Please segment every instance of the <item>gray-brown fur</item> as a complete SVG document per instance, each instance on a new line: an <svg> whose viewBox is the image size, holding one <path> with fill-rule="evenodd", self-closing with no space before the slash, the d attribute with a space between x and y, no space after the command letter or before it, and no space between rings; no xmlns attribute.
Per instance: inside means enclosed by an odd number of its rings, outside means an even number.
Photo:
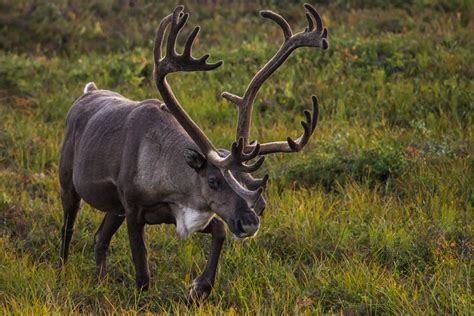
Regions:
<svg viewBox="0 0 474 316"><path fill-rule="evenodd" d="M191 48L199 29L195 28L188 37L182 54L178 55L175 50L176 40L189 15L183 13L183 6L178 6L173 13L162 20L158 29L154 53L156 85L165 102L154 99L139 102L130 100L114 92L98 89L94 83L87 84L82 95L72 106L67 116L59 166L59 175L64 219L60 257L61 265L67 261L74 223L81 199L106 214L94 238L97 275L102 278L106 269L106 252L113 235L125 220L135 268L137 287L146 289L150 281L144 241L144 224L174 224L180 237L186 237L196 231L213 235L206 269L191 285L189 301L206 298L212 289L219 257L225 237L225 224L238 239L256 235L266 202L262 195L268 176L256 180L251 174L263 164L263 155L276 152L296 152L304 147L315 130L318 116L318 100L313 96L313 113L305 111L304 134L299 139L265 144L251 143L247 141L253 99L262 83L279 67L295 48L305 46L327 48L327 33L317 12L310 5L305 5L309 25L306 31L294 35L286 21L277 14L265 11L262 15L273 20L283 28L285 42L274 58L275 66L264 66L264 75L257 73L249 87L251 97L241 98L226 92L224 96L238 105L247 118L238 124L236 141L229 150L216 149L204 133L192 120L178 102L166 80L166 75L173 72L208 71L216 68L223 63L208 64L206 55L198 59L191 56ZM167 27L169 31L165 57L161 56L162 41ZM257 162L250 163L255 157Z"/></svg>
<svg viewBox="0 0 474 316"><path fill-rule="evenodd" d="M125 217L127 224L136 269L137 285L146 288L150 279L146 261L146 252L143 240L143 227L146 223L151 224L169 223L179 225L186 208L210 215L208 220L198 229L214 234L212 227L221 226L220 220L211 215L216 214L225 221L233 234L243 238L253 235L258 228L259 220L254 211L248 207L246 202L229 187L218 169L207 163L194 143L170 113L161 109L162 102L158 100L131 101L116 93L104 90L93 90L80 97L71 108L67 117L64 141L61 149L60 170L61 198L64 210L63 244L61 250L61 261L67 261L69 241L81 198L95 208L106 213L104 220L95 237L96 262L99 276L103 275L105 266L105 253L111 238ZM194 288L199 288L198 280L212 284L215 272L208 269L194 284ZM192 231L186 231L186 227L180 227L180 235L186 237ZM217 183L217 190L210 188L209 181L212 177ZM211 251L211 257L219 256L219 251ZM259 214L264 209L264 202L258 210ZM194 293L200 297L204 293ZM209 221L213 224L207 229Z"/></svg>

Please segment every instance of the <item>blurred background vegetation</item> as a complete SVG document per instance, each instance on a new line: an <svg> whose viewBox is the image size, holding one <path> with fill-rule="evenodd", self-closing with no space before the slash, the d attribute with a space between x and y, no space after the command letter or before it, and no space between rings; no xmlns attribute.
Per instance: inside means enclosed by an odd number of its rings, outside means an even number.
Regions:
<svg viewBox="0 0 474 316"><path fill-rule="evenodd" d="M152 49L155 29L163 17L170 13L178 2L140 0L79 1L4 0L0 2L0 240L4 256L0 258L0 309L12 313L91 312L125 312L274 313L318 312L325 313L469 314L473 309L472 282L474 178L473 167L474 60L473 3L467 0L421 0L417 1L343 0L313 2L329 30L330 50L298 49L263 87L257 98L251 135L260 141L280 140L299 134L302 109L309 107L312 93L321 100L320 126L304 153L271 157L265 164L272 180L268 193L269 206L259 237L244 243L227 242L215 289L207 306L188 309L184 303L186 288L203 267L209 240L199 234L186 241L176 240L173 227L155 226L147 228L153 286L147 294L134 292L133 271L127 239L122 227L112 243L110 262L111 278L106 284L94 285L93 234L103 216L84 205L77 223L68 275L60 277L55 269L62 215L58 199L57 164L66 113L87 82L94 81L100 88L114 90L132 99L160 98L152 80ZM180 1L191 14L187 30L196 23L203 27L195 47L196 55L211 52L211 60L223 59L225 64L214 72L178 74L170 78L171 85L190 114L218 145L227 148L233 139L237 111L219 96L223 90L241 94L254 73L272 56L282 41L281 29L257 15L260 9L272 9L287 18L295 32L303 29L306 22L301 1L208 1Z"/></svg>

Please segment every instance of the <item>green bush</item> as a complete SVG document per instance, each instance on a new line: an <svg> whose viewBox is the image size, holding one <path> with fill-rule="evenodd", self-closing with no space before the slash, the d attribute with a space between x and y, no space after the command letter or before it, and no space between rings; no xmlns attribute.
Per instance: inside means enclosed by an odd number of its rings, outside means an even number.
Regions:
<svg viewBox="0 0 474 316"><path fill-rule="evenodd" d="M316 154L313 156L307 156L303 159L295 159L286 172L285 176L288 181L292 181L300 185L309 185L320 184L327 190L331 190L335 188L336 184L343 184L349 180L367 183L371 186L378 184L384 184L391 178L396 178L404 175L408 168L409 164L404 148L393 141L380 141L371 144L369 147L354 151L348 151L343 148L333 146L329 153L326 147L322 154Z"/></svg>

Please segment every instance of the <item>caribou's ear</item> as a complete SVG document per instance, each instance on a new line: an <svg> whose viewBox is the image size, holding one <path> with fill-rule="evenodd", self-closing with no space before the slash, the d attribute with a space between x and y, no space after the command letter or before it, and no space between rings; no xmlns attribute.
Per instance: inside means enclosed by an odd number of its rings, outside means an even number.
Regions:
<svg viewBox="0 0 474 316"><path fill-rule="evenodd" d="M184 152L184 156L186 161L189 166L197 171L201 169L205 166L207 162L205 157L200 153L193 149L186 148Z"/></svg>

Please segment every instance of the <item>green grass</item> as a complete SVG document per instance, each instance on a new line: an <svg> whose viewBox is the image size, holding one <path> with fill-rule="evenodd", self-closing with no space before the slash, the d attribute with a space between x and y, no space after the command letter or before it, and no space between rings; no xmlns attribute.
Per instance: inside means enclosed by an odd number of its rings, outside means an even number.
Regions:
<svg viewBox="0 0 474 316"><path fill-rule="evenodd" d="M309 107L311 94L317 94L321 102L320 124L315 136L302 153L269 157L264 168L272 177L267 193L268 205L258 237L244 242L226 240L214 290L208 302L200 307L186 307L185 300L189 284L203 270L211 238L197 234L186 240L177 239L173 226L147 226L146 233L152 282L148 293L138 293L134 287L134 271L125 230L122 226L112 241L108 265L110 273L105 283L95 284L94 273L93 236L103 216L83 203L71 245L71 258L66 271L57 271L62 212L59 201L57 166L66 113L87 82L93 81L101 88L114 90L132 99L160 98L151 80L153 32L160 18L172 10L174 3L154 4L150 1L137 1L133 8L118 8L115 1L68 2L55 0L31 9L30 1L3 1L0 5L0 241L0 312L15 314L86 313L118 313L278 314L315 313L370 314L473 314L474 199L473 142L474 84L473 5L468 1L356 1L327 1L317 6L329 28L330 47L328 51L301 49L266 83L257 99L251 136L262 142L299 135L302 110ZM196 53L211 52L212 60L223 59L226 65L211 73L175 74L169 79L180 101L216 144L227 149L233 139L237 110L218 95L224 90L240 94L253 74L275 52L282 37L277 27L258 18L257 10L268 7L286 16L297 31L304 26L302 5L296 1L283 5L271 0L252 5L234 1L219 1L200 4L183 1L192 14L190 23L203 26Z"/></svg>

